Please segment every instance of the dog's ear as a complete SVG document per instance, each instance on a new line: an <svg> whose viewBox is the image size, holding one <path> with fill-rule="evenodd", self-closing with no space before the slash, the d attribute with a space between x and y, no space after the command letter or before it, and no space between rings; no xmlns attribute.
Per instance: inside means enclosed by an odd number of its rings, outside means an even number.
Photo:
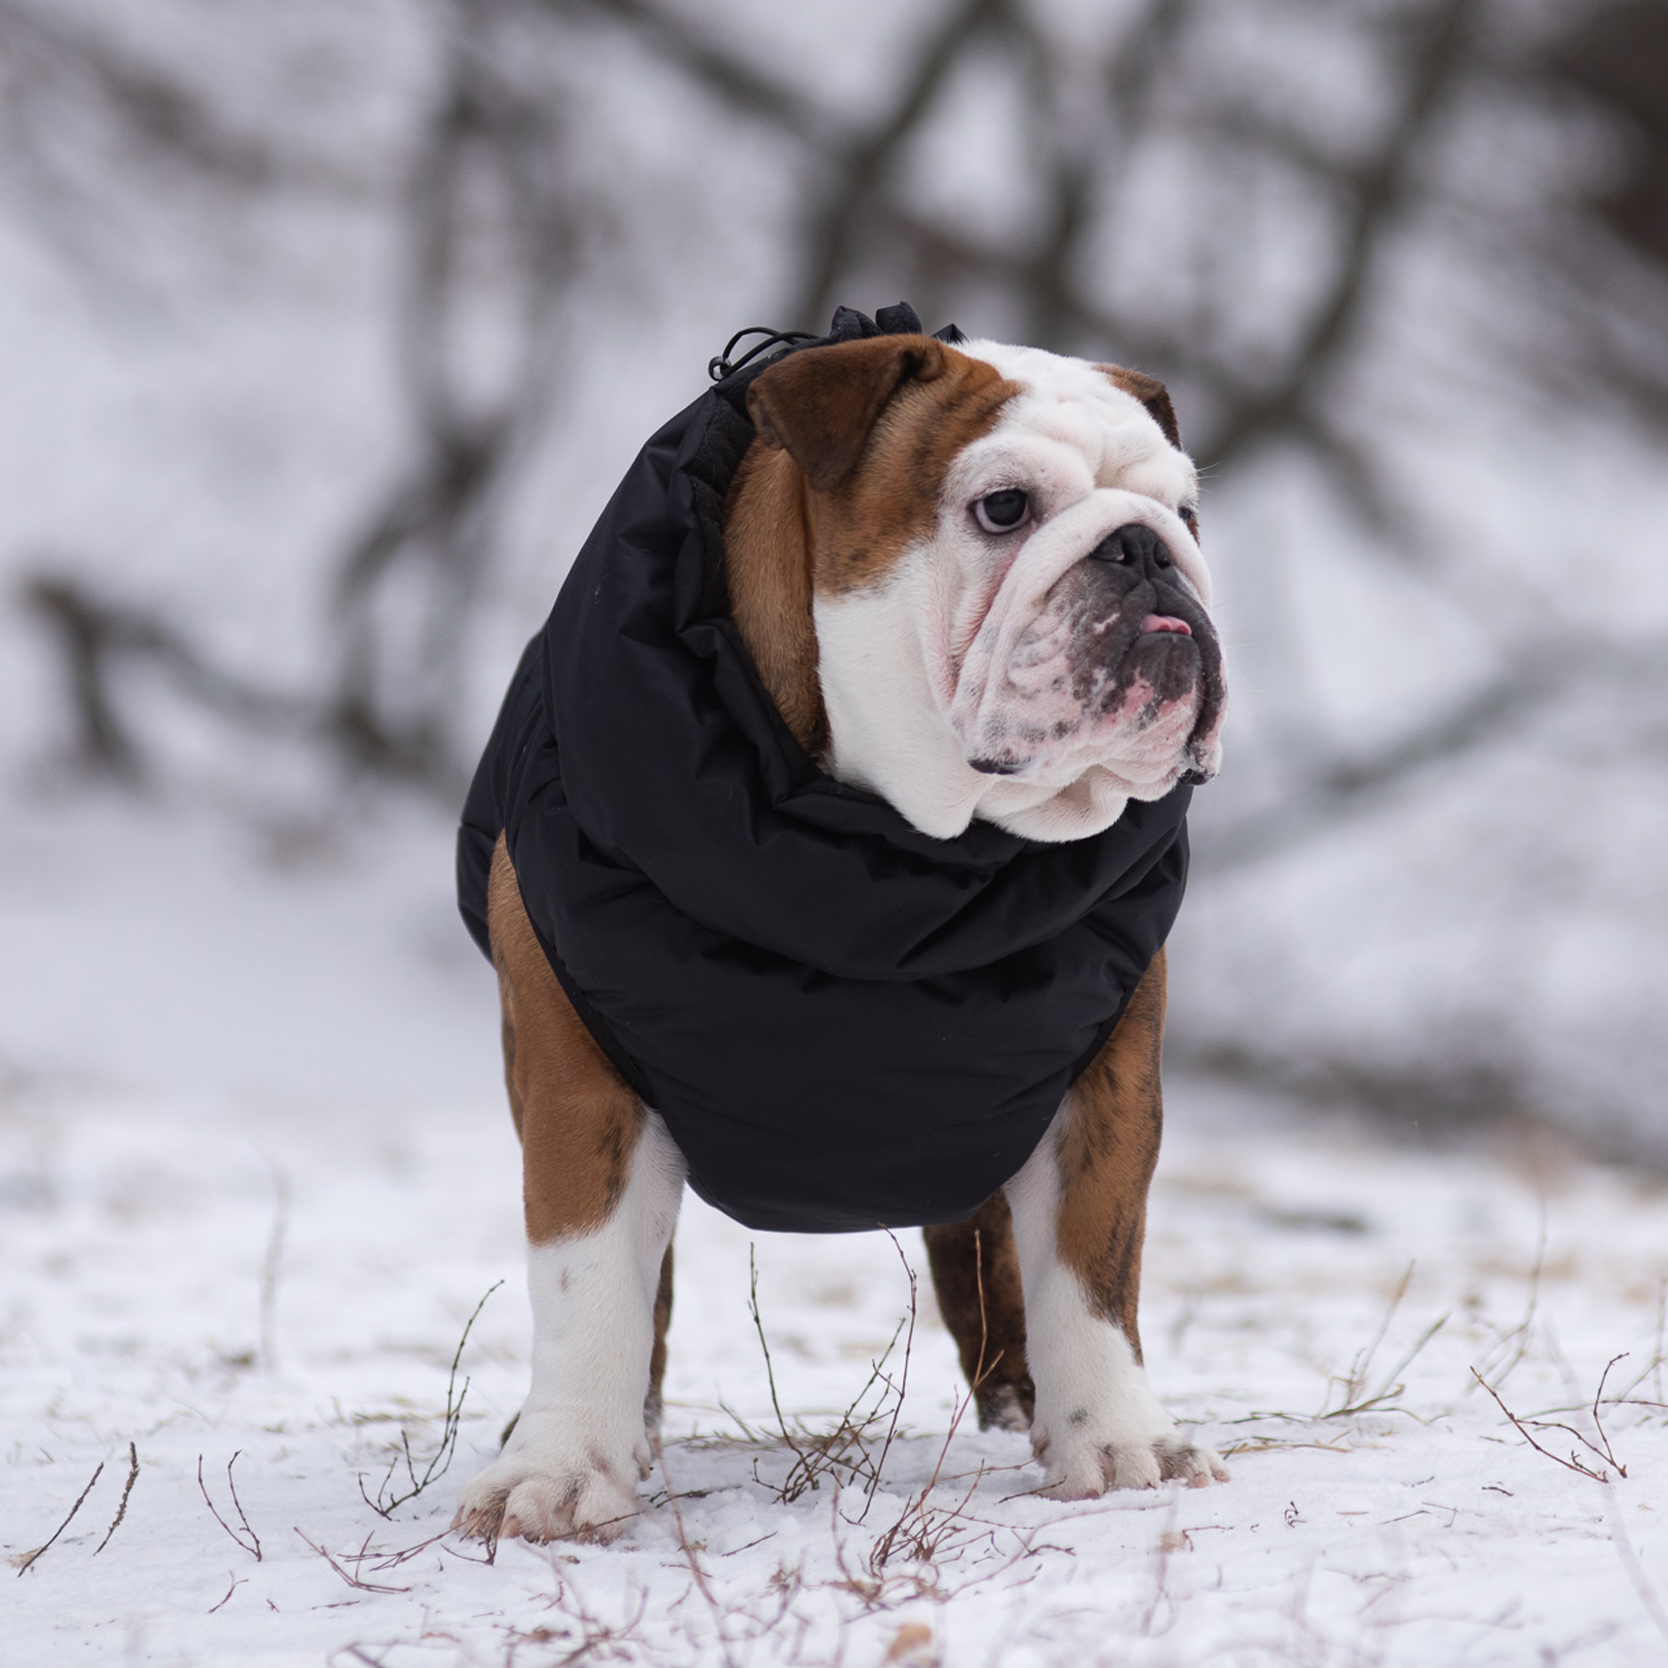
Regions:
<svg viewBox="0 0 1668 1668"><path fill-rule="evenodd" d="M1138 400L1154 419L1171 445L1181 450L1179 428L1172 403L1165 385L1157 379L1140 372L1112 364L1100 364L1096 368L1103 372L1115 385Z"/></svg>
<svg viewBox="0 0 1668 1668"><path fill-rule="evenodd" d="M855 471L874 426L904 383L933 381L945 372L949 351L942 342L923 335L893 335L800 350L758 375L747 391L748 410L759 436L769 446L786 451L801 468L814 490L827 491L847 479Z"/></svg>

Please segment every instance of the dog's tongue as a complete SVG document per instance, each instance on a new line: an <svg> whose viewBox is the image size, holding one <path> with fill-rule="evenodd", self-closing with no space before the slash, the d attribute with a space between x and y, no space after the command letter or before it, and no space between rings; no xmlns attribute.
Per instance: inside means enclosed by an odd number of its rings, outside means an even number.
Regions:
<svg viewBox="0 0 1668 1668"><path fill-rule="evenodd" d="M1139 629L1141 634L1152 633L1172 633L1191 636L1191 628L1186 622L1176 617L1150 614L1143 618Z"/></svg>

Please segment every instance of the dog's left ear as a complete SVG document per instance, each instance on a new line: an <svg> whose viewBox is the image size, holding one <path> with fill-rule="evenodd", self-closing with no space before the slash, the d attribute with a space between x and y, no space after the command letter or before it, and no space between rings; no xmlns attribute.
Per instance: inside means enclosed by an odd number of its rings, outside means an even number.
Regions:
<svg viewBox="0 0 1668 1668"><path fill-rule="evenodd" d="M804 472L814 490L827 491L851 476L883 411L905 383L933 381L945 372L950 351L939 341L923 335L891 335L800 350L760 374L747 389L747 406L760 438L769 446L786 451Z"/></svg>
<svg viewBox="0 0 1668 1668"><path fill-rule="evenodd" d="M1157 379L1143 373L1112 364L1100 364L1096 368L1103 372L1115 385L1138 400L1158 424L1166 439L1179 450L1181 446L1179 428L1172 403L1165 385Z"/></svg>

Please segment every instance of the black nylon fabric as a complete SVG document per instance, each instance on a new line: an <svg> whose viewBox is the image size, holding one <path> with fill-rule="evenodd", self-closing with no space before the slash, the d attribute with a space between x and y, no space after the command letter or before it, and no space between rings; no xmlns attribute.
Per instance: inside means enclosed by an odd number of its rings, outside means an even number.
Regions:
<svg viewBox="0 0 1668 1668"><path fill-rule="evenodd" d="M978 821L952 841L922 835L879 797L837 784L789 735L737 635L724 594L720 524L725 490L753 433L743 395L759 363L706 393L650 439L585 543L544 627L523 656L467 799L458 848L460 909L483 951L491 849L503 830L529 916L561 983L605 1053L670 1127L700 1196L752 1229L830 1232L964 1220L1027 1160L1076 1074L1092 1059L1173 922L1185 883L1187 787L1128 810L1107 832L1065 845L1032 842ZM875 323L841 309L831 340L878 333ZM881 314L892 330L920 328L905 308Z"/></svg>

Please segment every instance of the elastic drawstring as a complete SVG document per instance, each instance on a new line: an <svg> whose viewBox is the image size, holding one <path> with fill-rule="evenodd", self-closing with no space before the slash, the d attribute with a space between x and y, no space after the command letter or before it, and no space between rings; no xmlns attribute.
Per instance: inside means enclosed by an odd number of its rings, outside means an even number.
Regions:
<svg viewBox="0 0 1668 1668"><path fill-rule="evenodd" d="M708 369L710 378L716 382L724 380L749 364L760 355L777 346L785 344L791 346L801 342L817 339L816 333L804 331L779 331L766 327L749 327L734 334L726 345L722 353L709 361ZM743 339L757 335L765 338L733 362L730 356Z"/></svg>

